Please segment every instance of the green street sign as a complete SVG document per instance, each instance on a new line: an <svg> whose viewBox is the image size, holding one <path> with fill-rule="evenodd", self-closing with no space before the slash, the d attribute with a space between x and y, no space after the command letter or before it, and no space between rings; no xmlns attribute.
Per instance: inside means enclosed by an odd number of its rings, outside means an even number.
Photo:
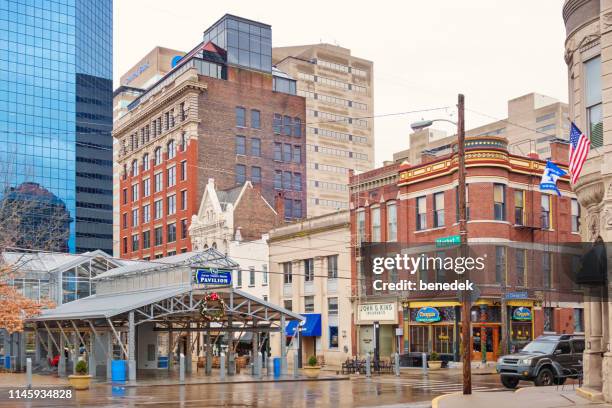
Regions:
<svg viewBox="0 0 612 408"><path fill-rule="evenodd" d="M438 248L453 247L451 246L459 245L461 240L459 235L452 235L450 236L444 237L436 239L435 242L436 247Z"/></svg>

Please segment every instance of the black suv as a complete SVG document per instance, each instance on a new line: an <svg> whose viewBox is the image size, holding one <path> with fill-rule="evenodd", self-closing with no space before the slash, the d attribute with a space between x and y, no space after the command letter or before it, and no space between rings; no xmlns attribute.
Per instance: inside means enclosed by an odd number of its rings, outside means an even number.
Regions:
<svg viewBox="0 0 612 408"><path fill-rule="evenodd" d="M564 383L567 378L578 378L582 376L582 359L585 342L583 337L575 335L543 335L526 345L522 350L517 353L500 357L497 362L496 368L501 377L501 381L504 386L511 389L516 388L520 380L533 381L537 387Z"/></svg>

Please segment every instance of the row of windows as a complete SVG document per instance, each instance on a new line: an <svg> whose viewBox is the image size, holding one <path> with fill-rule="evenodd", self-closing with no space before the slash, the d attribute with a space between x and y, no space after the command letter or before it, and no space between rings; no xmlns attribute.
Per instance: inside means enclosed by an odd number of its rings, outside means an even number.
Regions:
<svg viewBox="0 0 612 408"><path fill-rule="evenodd" d="M236 283L235 287L241 288L243 284L242 279L242 274L243 270L239 269L234 272L234 278ZM262 285L268 285L268 264L262 264ZM255 274L256 272L254 267L249 267L249 278L248 287L255 287ZM265 297L264 295L264 300L266 300Z"/></svg>
<svg viewBox="0 0 612 408"><path fill-rule="evenodd" d="M345 184L336 183L324 181L313 180L309 180L309 183L310 187L317 188L334 191L347 191L349 187Z"/></svg>
<svg viewBox="0 0 612 408"><path fill-rule="evenodd" d="M297 164L301 163L301 146L299 145L284 144L276 142L274 145L274 161L281 161L289 163L292 162Z"/></svg>
<svg viewBox="0 0 612 408"><path fill-rule="evenodd" d="M173 129L178 121L183 122L187 116L187 112L185 109L185 102L181 102L178 106L176 113L174 108L170 109L155 119L153 119L151 123L144 126L138 131L134 132L129 137L129 141L127 138L123 138L121 142L122 143L120 152L121 156L125 154L129 151L133 151L149 142L151 138L157 137L161 135L165 132Z"/></svg>
<svg viewBox="0 0 612 408"><path fill-rule="evenodd" d="M358 85L337 80L330 78L299 72L298 77L299 79L314 82L320 83L327 86L341 89L346 90L352 90L363 94L367 93L367 88L363 86Z"/></svg>
<svg viewBox="0 0 612 408"><path fill-rule="evenodd" d="M309 133L313 134L332 138L341 141L351 141L357 143L367 144L367 137L348 134L346 133L334 131L326 129L317 128L313 127L308 128Z"/></svg>
<svg viewBox="0 0 612 408"><path fill-rule="evenodd" d="M112 196L113 192L112 190L108 189L95 188L91 187L87 187L77 186L76 189L77 192L90 194L103 195Z"/></svg>
<svg viewBox="0 0 612 408"><path fill-rule="evenodd" d="M348 209L348 202L342 201L332 200L317 198L311 198L310 201L311 204L335 208L338 209Z"/></svg>
<svg viewBox="0 0 612 408"><path fill-rule="evenodd" d="M328 155L342 157L354 158L360 160L368 160L368 155L363 153L354 152L340 149L333 148L329 148L324 146L312 145L307 145L307 151L317 152Z"/></svg>
<svg viewBox="0 0 612 408"><path fill-rule="evenodd" d="M553 112L537 117L536 118L536 122L540 122L547 121L547 120L555 118L556 114L557 113L553 111Z"/></svg>
<svg viewBox="0 0 612 408"><path fill-rule="evenodd" d="M151 221L151 215L155 221L163 218L164 214L169 216L175 215L177 211L177 195L173 194L161 199L155 200L153 204L153 213L151 213L151 204L145 204L140 208L135 208L131 210L131 226L136 227L141 223L145 224ZM188 201L187 190L180 191L180 206L178 209L182 211L187 209ZM128 226L128 214L126 211L122 216L122 226L125 230ZM164 200L166 205L166 212L164 213Z"/></svg>
<svg viewBox="0 0 612 408"><path fill-rule="evenodd" d="M347 73L351 73L355 75L365 77L366 75L366 71L362 69L357 68L338 63L317 59L316 61L317 65L330 69L341 72Z"/></svg>
<svg viewBox="0 0 612 408"><path fill-rule="evenodd" d="M151 178L147 178L142 180L141 184L133 184L131 187L131 201L134 202L139 200L140 196L139 192L142 192L142 198L150 197L151 191ZM173 187L177 184L176 166L170 166L166 171L166 182L165 186L168 188ZM164 188L164 172L159 172L153 175L153 192L156 193L162 192ZM180 181L186 180L187 174L187 161L180 162ZM128 204L128 189L124 187L122 194L123 195L122 200L123 204Z"/></svg>
<svg viewBox="0 0 612 408"><path fill-rule="evenodd" d="M247 167L241 164L237 164L235 168L235 182L237 185L241 185L245 183L247 178ZM251 175L250 179L253 184L260 184L262 180L261 167L255 166L251 166Z"/></svg>
<svg viewBox="0 0 612 408"><path fill-rule="evenodd" d="M319 100L333 105L357 109L362 110L367 110L367 104L350 100L337 97L329 95L317 93L311 91L303 90L298 90L297 94L306 98L310 98L315 100Z"/></svg>
<svg viewBox="0 0 612 408"><path fill-rule="evenodd" d="M386 204L387 218L387 232L386 241L391 242L397 241L397 206L395 202L389 202ZM381 206L371 208L371 242L381 242ZM357 230L358 238L360 242L364 240L366 235L365 226L365 211L358 211L356 215Z"/></svg>
<svg viewBox="0 0 612 408"><path fill-rule="evenodd" d="M507 196L505 184L493 184L493 220L506 221ZM515 225L526 225L527 221L525 218L525 191L521 190L514 190L514 203L515 205L514 220ZM540 227L543 229L552 229L551 195L541 194L541 214ZM445 226L444 211L444 192L434 194L433 206L434 222L433 228ZM421 196L416 199L416 226L417 230L427 229L427 219L426 196ZM578 232L579 228L580 208L576 199L571 199L572 232ZM465 192L468 197L469 185ZM467 216L469 220L469 205L468 207ZM456 211L458 221L458 205ZM457 196L458 198L458 191L456 188Z"/></svg>
<svg viewBox="0 0 612 408"><path fill-rule="evenodd" d="M235 107L236 125L238 127L247 127L247 112L245 108L241 107ZM261 115L259 110L252 109L250 112L250 127L256 129L261 129Z"/></svg>
<svg viewBox="0 0 612 408"><path fill-rule="evenodd" d="M167 142L165 147L166 159L171 160L175 158L179 148L181 151L185 151L187 144L187 139L185 133L181 137L180 145L178 147L173 139L172 139ZM138 158L131 161L130 176L137 176L140 170L147 171L150 169L150 165L151 159L148 153L144 153L141 160L142 164L139 166ZM163 149L160 145L153 150L153 166L161 165L164 159ZM127 163L124 163L124 178L128 175ZM186 160L180 163L186 175Z"/></svg>
<svg viewBox="0 0 612 408"><path fill-rule="evenodd" d="M353 118L335 114L331 113L325 112L309 109L307 109L307 115L317 117L330 122L335 122L340 123L351 124L357 127L368 128L368 121L364 119Z"/></svg>
<svg viewBox="0 0 612 408"><path fill-rule="evenodd" d="M246 136L235 136L235 153L239 155L246 155L247 148L246 145ZM261 157L261 139L257 138L250 138L250 156Z"/></svg>
<svg viewBox="0 0 612 408"><path fill-rule="evenodd" d="M274 180L274 189L280 189L289 190L302 191L302 178L301 173L293 173L289 171L284 171L276 170Z"/></svg>
<svg viewBox="0 0 612 408"><path fill-rule="evenodd" d="M338 279L338 255L329 255L331 256L326 256L327 274L328 279ZM308 258L298 261L302 263L304 271L303 272L305 282L314 281L314 258ZM279 265L283 275L283 280L284 284L291 284L293 280L292 266L294 262L284 262Z"/></svg>
<svg viewBox="0 0 612 408"><path fill-rule="evenodd" d="M302 137L302 120L298 117L293 118L289 116L276 113L274 113L273 118L273 132L276 134L281 134L289 136Z"/></svg>
<svg viewBox="0 0 612 408"><path fill-rule="evenodd" d="M309 162L308 164L308 168L321 171L332 173L344 174L348 174L350 169L343 167L337 166L318 163L313 163Z"/></svg>
<svg viewBox="0 0 612 408"><path fill-rule="evenodd" d="M302 204L302 200L293 200L285 197L284 202L284 219L300 219L303 217Z"/></svg>
<svg viewBox="0 0 612 408"><path fill-rule="evenodd" d="M129 246L128 237L123 237L123 254L127 253L130 251L136 251L140 249L148 249L152 246L160 246L164 244L164 234L163 227L159 226L151 230L144 231L140 234L133 234L131 237L131 246ZM166 238L165 243L172 243L177 241L177 223L169 223L166 227ZM180 222L180 239L186 239L188 236L188 228L187 219L182 219ZM167 256L171 255L169 252ZM153 237L153 243L151 240Z"/></svg>

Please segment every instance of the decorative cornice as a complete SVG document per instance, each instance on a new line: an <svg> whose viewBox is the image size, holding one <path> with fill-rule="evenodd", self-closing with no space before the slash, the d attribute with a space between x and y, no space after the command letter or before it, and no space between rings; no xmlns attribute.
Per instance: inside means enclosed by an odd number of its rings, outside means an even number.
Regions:
<svg viewBox="0 0 612 408"><path fill-rule="evenodd" d="M139 122L145 118L152 115L152 112L162 109L165 104L170 101L179 97L186 92L194 90L201 92L207 90L207 85L196 80L187 80L163 94L163 90L159 93L163 95L153 96L142 105L138 106L130 119L113 131L113 137L120 138L126 133L129 133L133 127L137 127ZM185 120L188 121L189 117Z"/></svg>

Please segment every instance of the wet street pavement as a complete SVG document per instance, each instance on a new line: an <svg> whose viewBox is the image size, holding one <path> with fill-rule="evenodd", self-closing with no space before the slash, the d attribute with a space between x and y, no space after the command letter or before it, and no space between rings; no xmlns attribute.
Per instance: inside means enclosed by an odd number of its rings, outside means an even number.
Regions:
<svg viewBox="0 0 612 408"><path fill-rule="evenodd" d="M225 384L205 384L181 386L177 385L134 387L114 387L104 384L97 384L89 390L77 392L76 397L70 400L50 400L28 401L8 400L4 391L0 407L150 407L263 407L267 408L280 407L369 407L400 404L404 406L426 407L431 400L436 396L461 390L461 373L432 373L426 377L416 372L402 372L401 378L389 375L376 376L370 379L359 377L348 380ZM473 390L497 392L506 392L501 385L497 375L481 375L473 377Z"/></svg>

